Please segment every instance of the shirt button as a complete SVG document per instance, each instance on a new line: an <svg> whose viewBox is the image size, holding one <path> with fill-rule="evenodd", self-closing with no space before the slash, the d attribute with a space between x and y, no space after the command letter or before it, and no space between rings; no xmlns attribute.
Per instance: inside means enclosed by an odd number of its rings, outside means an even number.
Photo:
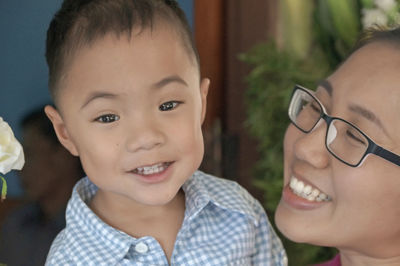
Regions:
<svg viewBox="0 0 400 266"><path fill-rule="evenodd" d="M135 251L141 254L143 254L147 252L149 248L148 247L145 243L141 242L139 243L135 246Z"/></svg>
<svg viewBox="0 0 400 266"><path fill-rule="evenodd" d="M287 266L288 264L288 260L287 256L284 256L282 260L282 264L283 266Z"/></svg>

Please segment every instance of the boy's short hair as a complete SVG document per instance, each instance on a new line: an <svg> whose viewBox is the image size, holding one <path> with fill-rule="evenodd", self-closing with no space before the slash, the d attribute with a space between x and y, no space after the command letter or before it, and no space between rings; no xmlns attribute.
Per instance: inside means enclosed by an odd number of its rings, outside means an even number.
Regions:
<svg viewBox="0 0 400 266"><path fill-rule="evenodd" d="M62 6L53 18L47 31L46 54L46 58L49 69L49 89L54 101L55 101L61 76L63 71L78 49L84 46L90 46L95 41L110 33L114 34L118 39L122 34L130 37L134 29L138 28L140 32L148 28L152 29L155 22L159 19L164 22L170 23L181 37L185 48L191 57L194 56L195 62L199 66L199 57L194 42L190 27L184 13L175 0L64 0Z"/></svg>

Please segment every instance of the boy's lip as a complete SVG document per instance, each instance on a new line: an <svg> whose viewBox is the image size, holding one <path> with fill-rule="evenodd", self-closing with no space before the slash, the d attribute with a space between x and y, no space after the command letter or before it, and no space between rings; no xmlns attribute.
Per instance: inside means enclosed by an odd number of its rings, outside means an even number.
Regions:
<svg viewBox="0 0 400 266"><path fill-rule="evenodd" d="M168 179L171 173L171 169L174 162L174 161L170 162L163 162L152 164L148 164L141 166L135 168L130 171L127 173L132 174L141 180L142 182L152 184L162 182L167 179Z"/></svg>
<svg viewBox="0 0 400 266"><path fill-rule="evenodd" d="M130 172L130 173L134 172L140 168L152 167L157 165L164 164L172 164L173 162L174 161L162 160L155 160L157 161L149 162L144 162L138 163L132 168L125 168L127 169L126 172Z"/></svg>

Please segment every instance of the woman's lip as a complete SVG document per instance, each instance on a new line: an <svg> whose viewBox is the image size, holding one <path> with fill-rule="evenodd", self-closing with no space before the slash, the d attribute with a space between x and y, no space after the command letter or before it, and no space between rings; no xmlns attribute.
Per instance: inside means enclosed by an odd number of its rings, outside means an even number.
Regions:
<svg viewBox="0 0 400 266"><path fill-rule="evenodd" d="M286 180L286 181L285 185L289 185L292 177L294 177L300 181L301 181L305 184L303 185L309 185L313 188L315 188L319 190L321 192L327 194L321 189L317 186L306 179L302 176L302 175L295 171L291 171L291 172Z"/></svg>
<svg viewBox="0 0 400 266"><path fill-rule="evenodd" d="M289 186L289 184L287 184L284 188L282 194L282 200L288 205L296 209L305 210L310 210L318 208L329 202L330 201L323 201L319 202L315 201L310 201L295 194Z"/></svg>

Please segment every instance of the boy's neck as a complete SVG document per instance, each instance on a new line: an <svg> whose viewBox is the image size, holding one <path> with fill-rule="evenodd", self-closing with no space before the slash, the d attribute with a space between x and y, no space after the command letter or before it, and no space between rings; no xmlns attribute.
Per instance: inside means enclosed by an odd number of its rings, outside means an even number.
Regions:
<svg viewBox="0 0 400 266"><path fill-rule="evenodd" d="M147 236L152 236L159 242L169 260L172 253L176 237L181 227L184 218L185 206L185 195L182 188L173 199L168 204L161 206L147 206L135 204L124 204L125 200L115 202L118 200L110 200L107 194L99 190L90 203L89 206L102 220L113 227L126 233L136 238Z"/></svg>
<svg viewBox="0 0 400 266"><path fill-rule="evenodd" d="M175 210L176 211L185 211L185 196L182 188L171 201L164 205L151 206L138 203L126 197L117 195L113 193L105 192L99 189L89 204L89 206L92 210L95 213L103 220L108 220L108 216L112 221L123 220L157 220L165 216L165 214ZM114 223L112 222L108 224Z"/></svg>

